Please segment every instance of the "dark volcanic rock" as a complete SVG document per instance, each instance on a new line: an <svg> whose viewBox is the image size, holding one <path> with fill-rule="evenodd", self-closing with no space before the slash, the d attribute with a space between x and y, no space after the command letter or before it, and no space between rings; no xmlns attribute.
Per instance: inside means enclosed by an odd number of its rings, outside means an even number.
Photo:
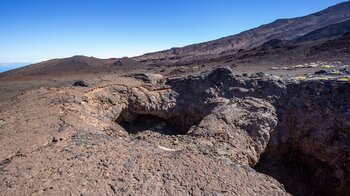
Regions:
<svg viewBox="0 0 350 196"><path fill-rule="evenodd" d="M125 75L123 76L129 77L133 77L133 78L141 80L146 83L154 83L154 84L158 83L162 83L164 81L164 77L163 76L159 74L143 73L136 73L132 74Z"/></svg>
<svg viewBox="0 0 350 196"><path fill-rule="evenodd" d="M78 80L79 81L75 81L73 84L73 86L82 87L88 87L89 85L89 83L83 80Z"/></svg>
<svg viewBox="0 0 350 196"><path fill-rule="evenodd" d="M7 119L0 130L0 134L8 137L0 137L0 143L9 144L0 149L0 184L0 194L18 195L35 192L50 194L73 194L90 193L145 195L164 195L168 194L181 195L288 195L288 192L299 195L346 195L350 193L349 171L350 103L350 83L333 81L328 82L312 81L286 82L265 77L250 78L246 77L235 77L230 68L218 68L211 71L192 76L169 79L165 82L156 83L154 79L145 75L135 75L131 77L118 77L102 86L92 86L85 90L77 88L52 89L29 92L17 97L11 102L1 105L0 119ZM68 93L75 101L63 102L51 101L64 98ZM18 104L26 105L20 112ZM64 124L65 130L59 131Z"/></svg>
<svg viewBox="0 0 350 196"><path fill-rule="evenodd" d="M323 74L327 74L327 71L323 70L320 70L315 72L316 75Z"/></svg>
<svg viewBox="0 0 350 196"><path fill-rule="evenodd" d="M288 84L286 94L278 102L276 106L279 118L279 122L261 162L258 170L271 175L286 185L288 191L298 195L342 195L350 192L349 186L350 184L349 178L350 172L349 164L350 148L349 141L350 131L350 100L349 96L350 92L349 83L339 83L334 82L307 82L299 84Z"/></svg>

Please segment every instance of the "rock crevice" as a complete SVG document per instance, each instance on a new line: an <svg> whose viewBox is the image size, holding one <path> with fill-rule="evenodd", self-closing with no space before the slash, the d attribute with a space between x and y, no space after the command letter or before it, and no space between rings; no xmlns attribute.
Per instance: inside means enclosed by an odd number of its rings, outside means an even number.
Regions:
<svg viewBox="0 0 350 196"><path fill-rule="evenodd" d="M50 89L28 92L1 106L6 113L0 113L0 119L5 119L6 123L1 124L0 134L9 136L0 141L10 144L0 150L0 183L0 194L22 195L26 193L59 194L89 194L97 191L107 194L128 194L163 195L168 194L195 195L199 194L220 195L287 195L291 193L297 195L340 195L349 194L350 154L349 138L350 122L350 84L336 81L322 82L288 82L276 80L259 75L253 78L235 76L229 68L219 68L212 71L193 76L168 79L152 74L121 77L99 85L93 84L86 88L68 87L64 89ZM24 156L18 157L8 160L19 148ZM18 114L18 106L32 103ZM11 117L20 115L22 120ZM38 138L34 146L32 138ZM38 118L29 118L35 114Z"/></svg>

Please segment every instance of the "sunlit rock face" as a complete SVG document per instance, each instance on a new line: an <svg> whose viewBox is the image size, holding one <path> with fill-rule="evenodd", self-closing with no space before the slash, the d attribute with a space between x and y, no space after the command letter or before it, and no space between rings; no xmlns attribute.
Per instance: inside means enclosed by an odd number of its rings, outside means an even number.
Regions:
<svg viewBox="0 0 350 196"><path fill-rule="evenodd" d="M25 93L7 102L1 104L0 113L0 142L4 144L0 151L0 194L20 195L29 193L52 194L92 194L98 192L105 194L129 194L160 195L169 194L192 195L196 194L253 195L286 195L290 193L299 195L320 194L340 194L349 193L348 141L350 92L349 83L333 81L327 82L316 81L288 82L272 79L263 75L251 78L235 76L229 68L219 68L197 75L169 79L158 75L146 74L135 74L122 77L116 77L100 82L88 81L88 86L41 89Z"/></svg>

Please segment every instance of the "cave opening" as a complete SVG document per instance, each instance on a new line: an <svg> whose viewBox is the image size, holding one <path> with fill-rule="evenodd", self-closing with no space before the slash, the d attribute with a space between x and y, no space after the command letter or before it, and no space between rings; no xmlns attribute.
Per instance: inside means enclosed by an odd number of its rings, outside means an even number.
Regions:
<svg viewBox="0 0 350 196"><path fill-rule="evenodd" d="M150 131L157 132L164 135L184 135L188 133L189 129L193 126L198 125L202 118L201 116L188 114L183 114L170 118L162 118L158 116L150 114L143 114L132 112L128 110L124 110L119 116L116 120L116 122L125 129L128 133L132 134L136 134L145 131Z"/></svg>
<svg viewBox="0 0 350 196"><path fill-rule="evenodd" d="M254 169L259 172L273 177L281 183L283 184L287 192L293 195L337 195L348 191L350 190L340 190L342 182L337 177L334 169L322 161L309 154L307 154L291 144L279 144L278 146L270 147L261 155L259 162L255 165Z"/></svg>

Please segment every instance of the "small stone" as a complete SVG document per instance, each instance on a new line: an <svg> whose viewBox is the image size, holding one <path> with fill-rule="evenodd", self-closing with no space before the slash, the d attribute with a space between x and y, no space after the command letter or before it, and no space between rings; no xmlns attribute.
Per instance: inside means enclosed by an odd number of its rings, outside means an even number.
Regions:
<svg viewBox="0 0 350 196"><path fill-rule="evenodd" d="M73 86L80 87L89 87L90 85L85 81L82 80L78 80L74 82L73 85Z"/></svg>
<svg viewBox="0 0 350 196"><path fill-rule="evenodd" d="M56 143L57 141L58 143L58 139L54 136L52 140L52 142Z"/></svg>
<svg viewBox="0 0 350 196"><path fill-rule="evenodd" d="M320 71L316 71L314 74L318 75L323 74L327 74L327 71L323 70L318 70Z"/></svg>

